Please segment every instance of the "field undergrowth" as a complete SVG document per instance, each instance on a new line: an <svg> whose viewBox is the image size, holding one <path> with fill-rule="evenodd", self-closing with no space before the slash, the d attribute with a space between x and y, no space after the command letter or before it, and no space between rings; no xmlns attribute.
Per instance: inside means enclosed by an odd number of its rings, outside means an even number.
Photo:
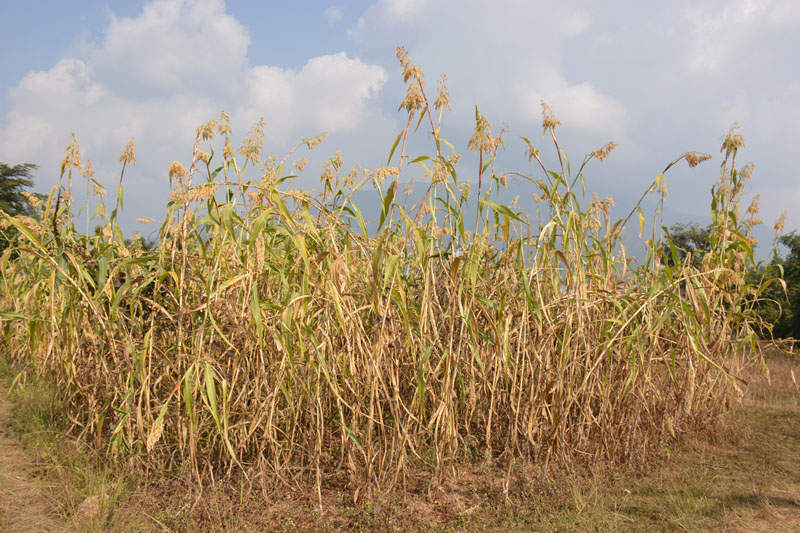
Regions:
<svg viewBox="0 0 800 533"><path fill-rule="evenodd" d="M519 207L493 201L508 177L494 173L496 159L505 139L476 108L475 130L469 145L478 168L459 167L460 153L442 136L442 111L450 106L443 81L432 104L427 95L424 75L400 47L398 53L408 90L401 107L408 115L407 125L391 146L386 168L345 170L336 156L322 169L320 195L290 188L305 162L296 151L315 148L320 138L306 139L281 160L263 155L263 122L255 125L241 147L233 149L228 115L199 127L191 163L174 162L168 173L173 187L155 245L124 238L116 217L122 205L122 177L114 207L108 214L105 191L82 161L76 141L66 151L61 184L53 188L38 219L4 216L4 231L15 241L3 254L0 302L5 352L15 366L50 381L64 403L72 435L111 458L155 472L184 472L203 485L227 479L262 488L313 487L321 501L323 488L347 489L357 501L370 491L437 484L460 464L490 464L505 470L505 492L519 469L530 465L544 478L553 463L567 468L577 460L638 461L669 438L714 421L740 392L742 366L759 361L754 305L771 279L749 285L744 275L752 264L757 201L742 212L740 201L753 167L735 168L743 137L733 128L723 139L721 173L711 195L712 229L708 254L683 257L659 228L659 212L653 213L653 234L641 265L627 257L620 238L625 227L646 224L638 204L626 217L614 219L611 200L584 200L585 171L615 148L613 142L588 154L575 171L557 139L558 120L543 103L543 129L551 140L553 165L527 138L522 139L533 170L517 173L539 188L535 199L545 220L534 225ZM401 175L425 175L429 185L422 201L409 207L400 197ZM355 191L372 186L380 193L380 219L367 222L353 199ZM684 159L692 167L711 156L688 151L667 165L643 194L665 198L665 172ZM94 194L75 215L72 180L85 179ZM432 138L429 155L406 154L407 138L415 133ZM122 173L135 159L132 142L121 155ZM470 198L478 201L474 219L467 214ZM89 220L102 220L99 231L89 233Z"/></svg>

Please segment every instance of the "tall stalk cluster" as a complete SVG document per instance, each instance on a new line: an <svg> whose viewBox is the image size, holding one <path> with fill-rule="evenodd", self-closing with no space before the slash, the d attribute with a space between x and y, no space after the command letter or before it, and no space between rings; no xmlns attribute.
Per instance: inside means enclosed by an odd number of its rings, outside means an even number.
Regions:
<svg viewBox="0 0 800 533"><path fill-rule="evenodd" d="M734 130L725 139L720 182L713 188L711 249L701 261L681 254L654 231L643 265L634 266L620 240L625 225L645 221L639 205L624 219L613 220L611 199L583 201L584 171L590 160L606 158L614 143L588 154L574 175L556 136L558 121L543 105L543 126L554 147L557 165L549 169L537 148L525 138L543 223L535 225L514 206L495 201L507 177L494 174L495 159L505 140L476 109L475 132L468 146L478 160L476 217L467 216L470 195L455 148L441 135L442 110L449 105L444 82L431 105L421 71L398 49L408 91L402 106L409 121L393 144L386 168L344 172L338 155L324 166L320 195L289 189L293 170L302 170L305 161L262 157L263 123L256 125L238 151L232 148L227 114L199 128L190 166L174 163L169 171L173 188L155 247L124 238L117 222L123 188L110 215L105 211L104 191L81 162L77 144L71 145L61 171L67 182L54 188L37 219L4 216L3 224L19 229L16 243L3 254L0 300L5 352L16 365L49 379L65 402L73 433L96 448L152 469L188 468L202 483L235 474L263 484L308 483L320 490L327 484L389 488L419 475L441 475L462 462L487 461L511 467L515 464L568 464L577 457L634 459L661 441L720 414L739 388L736 377L743 363L756 356L753 304L763 288L745 284L744 272L752 262L753 207L742 217L738 207L749 169L734 169L741 138ZM72 213L72 172L80 170L98 198L95 213L103 222L95 234L82 234ZM400 200L401 174L424 173L429 185L421 201L411 207ZM379 218L370 225L354 200L354 192L370 184L379 192ZM433 138L430 155L407 156L407 138L421 128ZM202 149L216 137L223 139L222 161ZM645 194L666 194L663 172ZM693 166L705 157L689 152L678 157ZM124 167L136 161L130 144L121 158ZM320 139L304 139L298 148L314 148Z"/></svg>

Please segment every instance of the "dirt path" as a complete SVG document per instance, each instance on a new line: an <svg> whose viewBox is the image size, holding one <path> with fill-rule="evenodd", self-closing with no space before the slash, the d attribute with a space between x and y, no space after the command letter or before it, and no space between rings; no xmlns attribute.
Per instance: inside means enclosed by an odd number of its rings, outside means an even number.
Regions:
<svg viewBox="0 0 800 533"><path fill-rule="evenodd" d="M12 418L9 411L9 405L5 397L4 391L0 391L0 531L11 533L18 532L59 532L68 530L58 517L44 495L44 483L32 476L36 467L22 449L21 443L14 434Z"/></svg>

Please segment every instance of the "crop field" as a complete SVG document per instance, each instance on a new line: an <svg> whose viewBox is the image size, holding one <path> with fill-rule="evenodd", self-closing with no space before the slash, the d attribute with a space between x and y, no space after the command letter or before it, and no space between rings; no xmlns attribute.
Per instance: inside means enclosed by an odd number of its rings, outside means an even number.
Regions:
<svg viewBox="0 0 800 533"><path fill-rule="evenodd" d="M723 163L712 193L710 251L701 258L680 253L660 228L666 173L676 164L696 165L711 156L689 152L668 163L643 194L660 200L655 214L635 209L615 216L611 199L586 198L587 174L610 155L612 142L573 162L558 144L558 120L543 102L542 114L549 145L540 147L523 138L531 166L516 175L534 184L541 220L534 223L516 203L499 203L508 175L494 172L505 137L476 108L474 134L468 145L478 166L466 169L456 148L446 140L441 111L449 106L446 85L440 83L433 101L423 73L400 47L398 55L408 90L401 106L408 114L407 127L388 143L385 168L347 170L335 156L322 168L320 194L294 189L293 180L305 167L304 151L316 148L320 138L307 138L283 158L263 154L264 123L255 124L241 147L233 148L228 114L198 127L192 160L170 166L171 192L155 243L125 238L116 218L123 205L124 172L136 160L132 141L120 156L121 176L116 199L110 199L84 163L76 141L67 148L61 182L40 205L40 218L2 216L3 231L14 237L1 259L0 297L3 349L14 366L49 382L64 403L72 435L110 461L126 462L153 474L184 472L202 487L228 480L267 490L303 486L318 495L331 488L347 491L356 503L376 491L433 486L464 465L488 465L504 473L503 490L508 491L523 468L546 479L549 470L597 459L614 462L639 462L668 439L714 422L742 392L741 369L761 363L755 306L771 279L748 283L744 275L754 263L752 231L759 205L739 205L753 167L736 168L743 137L733 128L722 140ZM409 169L426 174L426 193L414 205L404 200L401 179ZM645 229L646 256L637 261L627 255L621 234ZM378 192L377 220L367 220L353 196L370 187ZM407 153L408 137L430 138L428 154ZM86 180L90 192L82 205L71 194L75 180ZM102 220L98 230L90 233L90 220Z"/></svg>

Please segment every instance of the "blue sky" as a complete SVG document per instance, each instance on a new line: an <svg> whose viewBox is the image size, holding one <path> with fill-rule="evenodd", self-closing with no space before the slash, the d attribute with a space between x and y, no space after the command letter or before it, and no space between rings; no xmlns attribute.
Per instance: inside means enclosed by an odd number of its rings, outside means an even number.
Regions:
<svg viewBox="0 0 800 533"><path fill-rule="evenodd" d="M444 117L443 134L465 153L477 103L496 128L509 125L503 169L535 173L524 157L523 134L549 153L541 129L540 100L549 101L562 124L560 141L573 160L613 139L620 144L608 160L587 171L588 189L614 194L620 218L668 161L690 149L711 153L715 159L691 171L682 163L667 176L671 220L706 219L710 188L718 176L720 138L736 120L748 143L739 162L755 161L756 168L748 196L759 194L765 227L758 235L769 242L773 222L789 208L788 228L800 228L800 183L794 161L800 121L800 70L790 67L800 46L800 2L789 0L707 0L703 2L590 1L454 0L307 1L275 2L204 0L0 1L0 161L38 163L37 188L45 192L58 182L58 167L73 130L96 170L96 178L111 189L118 176L117 158L130 136L136 139L137 166L126 176L125 227L149 232L134 221L138 217L160 218L169 190L166 171L173 160L190 163L194 127L228 110L239 140L262 115L267 123L265 151L282 155L302 135L330 132L301 179L301 185L318 188L321 160L340 149L347 166L380 167L406 119L396 111L405 91L394 47L404 44L433 89L441 73L448 74L452 108ZM421 173L409 168L402 179L422 181ZM464 165L461 179L469 179L474 168ZM410 146L412 153L424 153L422 142Z"/></svg>

